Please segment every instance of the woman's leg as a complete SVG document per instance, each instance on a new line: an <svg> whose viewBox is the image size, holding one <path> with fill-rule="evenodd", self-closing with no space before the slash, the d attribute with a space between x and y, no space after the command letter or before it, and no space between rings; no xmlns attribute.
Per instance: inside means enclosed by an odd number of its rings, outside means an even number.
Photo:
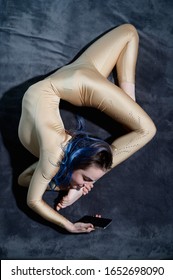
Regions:
<svg viewBox="0 0 173 280"><path fill-rule="evenodd" d="M82 189L78 190L74 189L70 189L68 192L68 194L62 198L62 200L57 204L56 209L58 211L62 208L66 208L66 207L71 205L75 202L83 195L83 191Z"/></svg>
<svg viewBox="0 0 173 280"><path fill-rule="evenodd" d="M127 127L129 132L123 136L117 139L112 143L112 147L114 156L113 162L113 166L115 166L123 161L129 157L141 148L151 140L156 133L156 129L154 123L144 110L126 94L125 95L124 91L112 83L97 72L94 72L90 78L87 77L83 79L83 88L85 88L85 92L83 95L83 106L95 107L109 116L114 120L122 124Z"/></svg>
<svg viewBox="0 0 173 280"><path fill-rule="evenodd" d="M89 63L93 64L100 74L101 74L105 77L107 77L115 66L116 65L118 79L119 85L131 98L135 100L135 73L138 50L138 46L139 40L138 34L134 26L130 24L124 24L116 28L115 28L107 33L95 42L83 53L79 59L80 60L88 61Z"/></svg>
<svg viewBox="0 0 173 280"><path fill-rule="evenodd" d="M18 179L18 183L20 186L29 187L30 182L34 172L38 163L39 162L36 162L30 166L19 175Z"/></svg>
<svg viewBox="0 0 173 280"><path fill-rule="evenodd" d="M129 133L115 140L112 144L114 159L113 166L115 166L126 159L150 141L155 134L156 130L154 123L141 107L128 96L132 97L134 94L135 72L136 62L138 50L138 35L136 30L131 24L124 24L112 30L98 40L85 51L79 59L80 60L92 65L96 68L96 72L87 73L81 77L80 88L81 98L83 106L95 107L108 115L113 119L121 123L128 128ZM107 77L116 64L117 69L118 79L120 87L116 86L107 79Z"/></svg>

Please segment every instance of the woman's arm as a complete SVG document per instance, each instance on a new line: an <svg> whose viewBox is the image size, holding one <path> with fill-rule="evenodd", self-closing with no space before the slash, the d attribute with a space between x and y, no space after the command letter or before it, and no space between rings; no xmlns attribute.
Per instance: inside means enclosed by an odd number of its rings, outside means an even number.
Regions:
<svg viewBox="0 0 173 280"><path fill-rule="evenodd" d="M74 224L67 219L52 208L42 199L43 195L47 188L47 186L52 177L58 172L58 167L55 163L55 159L49 153L42 151L41 156L31 180L27 196L27 203L30 208L45 219L67 230L67 231L76 233L81 232L89 232L93 230L93 226L91 224L87 224L79 223Z"/></svg>
<svg viewBox="0 0 173 280"><path fill-rule="evenodd" d="M58 166L53 165L50 161L52 157L49 153L45 152L42 151L41 154L40 159L37 165L29 186L27 197L27 203L30 208L41 216L45 219L58 225L66 229L70 229L73 225L73 224L61 215L58 213L45 202L42 197L47 188L49 182L52 175L53 176L58 170Z"/></svg>

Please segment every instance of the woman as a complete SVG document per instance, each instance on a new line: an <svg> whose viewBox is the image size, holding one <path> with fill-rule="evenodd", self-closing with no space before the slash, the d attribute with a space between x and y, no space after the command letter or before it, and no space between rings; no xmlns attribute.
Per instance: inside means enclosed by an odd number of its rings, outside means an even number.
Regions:
<svg viewBox="0 0 173 280"><path fill-rule="evenodd" d="M63 181L63 177L70 173L67 181L64 185L69 189L67 196L64 197L57 206L57 211L71 204L84 194L91 190L93 183L105 174L110 168L112 159L111 154L113 155L113 160L112 167L114 167L129 157L141 148L152 139L156 132L155 125L151 119L135 101L135 71L138 49L138 35L135 27L129 24L124 24L110 31L91 45L77 60L70 64L63 67L44 80L32 85L24 95L22 106L22 113L19 126L19 137L22 143L31 153L39 158L39 162L30 167L19 176L19 184L29 187L27 198L27 202L30 207L44 218L64 228L68 231L77 233L84 232L90 232L95 229L92 224L72 223L46 204L42 198L45 191L51 187L53 181L56 186L58 181L62 184L57 186L56 189L63 187ZM66 156L70 162L70 146L80 139L81 135L76 135L72 137L65 129L59 113L59 104L61 98L77 106L84 106L93 107L98 109L123 125L127 127L129 132L125 135L115 140L111 145L111 152L105 143L99 143L101 150L95 150L96 157L101 158L93 162L86 162L84 167L77 166L70 171L66 170L63 176L63 166L67 164ZM107 78L116 64L119 87L110 82ZM92 148L100 140L95 139L82 146L88 149ZM77 162L83 157L83 153L78 157ZM50 184L53 177L54 179Z"/></svg>

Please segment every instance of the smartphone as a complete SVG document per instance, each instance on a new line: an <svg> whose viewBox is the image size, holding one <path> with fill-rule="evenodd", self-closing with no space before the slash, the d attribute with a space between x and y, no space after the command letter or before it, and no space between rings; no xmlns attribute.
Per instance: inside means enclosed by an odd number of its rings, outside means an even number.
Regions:
<svg viewBox="0 0 173 280"><path fill-rule="evenodd" d="M96 228L100 228L104 229L107 228L108 224L109 226L112 221L112 219L105 218L101 218L87 215L83 217L79 220L78 221L78 222L89 223L94 224L92 225Z"/></svg>

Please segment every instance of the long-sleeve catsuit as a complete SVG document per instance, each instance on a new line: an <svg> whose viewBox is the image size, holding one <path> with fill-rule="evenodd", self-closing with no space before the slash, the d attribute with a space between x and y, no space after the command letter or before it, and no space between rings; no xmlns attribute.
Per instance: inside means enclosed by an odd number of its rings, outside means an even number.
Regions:
<svg viewBox="0 0 173 280"><path fill-rule="evenodd" d="M39 160L31 180L28 192L27 200L30 207L39 214L48 220L63 227L67 220L45 203L42 197L50 181L58 171L58 163L63 156L63 148L72 137L65 130L59 111L59 104L61 99L67 101L76 106L84 106L93 107L108 115L114 120L119 122L128 127L129 131L127 134L117 139L112 143L113 155L113 167L125 160L151 140L155 133L155 126L150 118L137 103L130 98L121 88L110 82L107 78L116 64L119 85L123 82L135 83L135 69L138 50L138 35L136 30L131 24L124 24L110 31L91 45L77 60L70 64L63 67L47 78L31 86L24 95L22 106L22 113L19 126L19 137L23 145L34 155L39 158Z"/></svg>

